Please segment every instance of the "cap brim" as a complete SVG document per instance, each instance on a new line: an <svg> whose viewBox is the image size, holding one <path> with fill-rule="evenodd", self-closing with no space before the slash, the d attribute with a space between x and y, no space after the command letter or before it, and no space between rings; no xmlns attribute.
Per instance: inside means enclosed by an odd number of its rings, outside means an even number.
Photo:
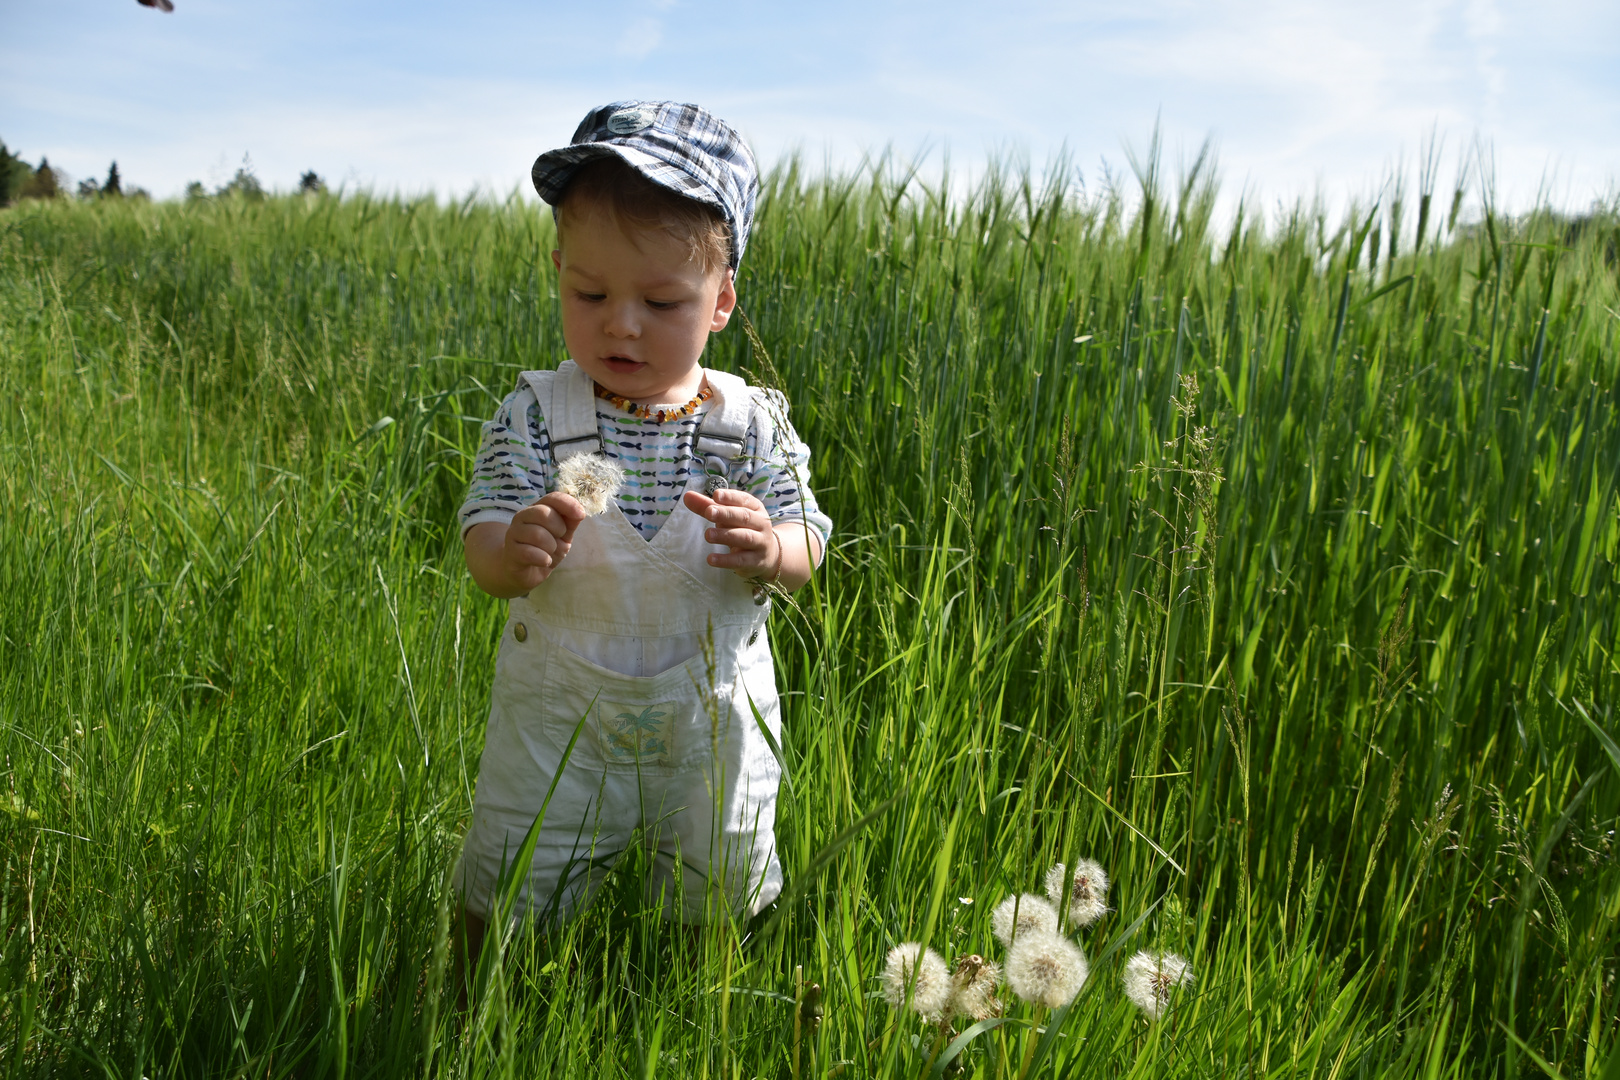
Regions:
<svg viewBox="0 0 1620 1080"><path fill-rule="evenodd" d="M546 152L536 159L531 170L531 179L538 194L549 204L556 205L561 199L575 171L586 162L609 156L617 156L645 176L648 169L661 163L657 158L638 149L605 142L575 144Z"/></svg>

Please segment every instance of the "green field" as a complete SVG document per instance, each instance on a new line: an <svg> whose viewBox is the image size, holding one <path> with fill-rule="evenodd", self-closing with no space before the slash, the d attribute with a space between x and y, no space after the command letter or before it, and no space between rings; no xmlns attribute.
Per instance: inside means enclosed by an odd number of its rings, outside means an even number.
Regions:
<svg viewBox="0 0 1620 1080"><path fill-rule="evenodd" d="M462 567L455 517L482 421L523 370L562 359L546 213L528 204L336 197L27 203L0 215L0 1067L6 1077L787 1076L1163 1077L1620 1076L1617 644L1620 445L1620 220L1612 206L1577 225L1547 213L1458 225L1451 191L1356 209L1342 223L1311 207L1248 212L1216 229L1206 175L1081 198L1065 178L995 173L969 191L904 185L891 170L829 180L784 167L771 176L739 289L762 349L734 323L708 361L786 389L837 536L818 578L774 616L788 775L778 833L790 891L769 921L685 936L639 907L633 858L584 917L545 938L521 933L481 968L472 1010L456 1012L447 873L468 816L503 605L477 592ZM1080 936L1093 972L1070 1010L1040 1015L1021 1004L945 1062L938 1031L884 1003L877 974L898 941L993 955L988 908L1085 854L1113 874L1112 913ZM1159 1024L1145 1022L1119 988L1124 961L1140 947L1185 953L1197 978ZM823 987L824 1020L794 1043L795 972Z"/></svg>

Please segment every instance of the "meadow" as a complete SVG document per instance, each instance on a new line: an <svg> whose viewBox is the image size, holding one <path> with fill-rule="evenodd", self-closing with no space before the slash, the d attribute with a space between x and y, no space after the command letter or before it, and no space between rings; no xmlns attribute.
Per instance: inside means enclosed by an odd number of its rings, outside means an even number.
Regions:
<svg viewBox="0 0 1620 1080"><path fill-rule="evenodd" d="M1339 217L1313 205L1255 206L1216 226L1214 179L1203 161L1174 178L1148 159L1133 188L1080 190L1069 174L995 170L969 187L926 186L888 164L847 177L773 171L738 290L757 339L736 323L714 341L708 362L786 390L837 535L818 577L772 617L786 729L779 836L788 892L763 919L687 936L637 904L639 860L628 858L584 917L544 937L519 933L480 966L469 1010L458 1011L447 874L469 813L503 605L477 592L463 570L455 518L482 422L523 371L562 359L546 211L523 201L318 196L29 203L0 212L0 1065L5 1077L1092 1077L1620 1077L1616 558L1620 558L1620 216L1498 215L1486 193L1392 187ZM1002 1020L941 1034L879 995L885 953L902 940L991 957L990 907L1087 855L1111 873L1110 914L1080 935L1092 974L1071 1008L1043 1014L1014 1001ZM1121 969L1138 948L1182 953L1196 977L1152 1024L1121 993Z"/></svg>

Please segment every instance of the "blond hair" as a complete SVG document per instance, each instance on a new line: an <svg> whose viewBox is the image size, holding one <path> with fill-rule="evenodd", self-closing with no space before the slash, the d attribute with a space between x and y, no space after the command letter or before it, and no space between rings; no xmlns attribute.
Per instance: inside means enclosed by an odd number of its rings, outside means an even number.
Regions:
<svg viewBox="0 0 1620 1080"><path fill-rule="evenodd" d="M705 273L729 267L731 231L718 209L679 194L648 179L614 154L586 162L575 171L556 207L560 246L565 220L583 210L602 211L625 231L660 232L689 247L689 258L699 263Z"/></svg>

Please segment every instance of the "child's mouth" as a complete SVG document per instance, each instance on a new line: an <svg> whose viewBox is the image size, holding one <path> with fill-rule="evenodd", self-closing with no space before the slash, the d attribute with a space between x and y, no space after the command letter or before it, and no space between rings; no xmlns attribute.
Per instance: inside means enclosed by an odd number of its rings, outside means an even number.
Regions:
<svg viewBox="0 0 1620 1080"><path fill-rule="evenodd" d="M620 374L627 374L638 370L644 366L642 362L619 356L609 356L604 358L602 362L610 371Z"/></svg>

